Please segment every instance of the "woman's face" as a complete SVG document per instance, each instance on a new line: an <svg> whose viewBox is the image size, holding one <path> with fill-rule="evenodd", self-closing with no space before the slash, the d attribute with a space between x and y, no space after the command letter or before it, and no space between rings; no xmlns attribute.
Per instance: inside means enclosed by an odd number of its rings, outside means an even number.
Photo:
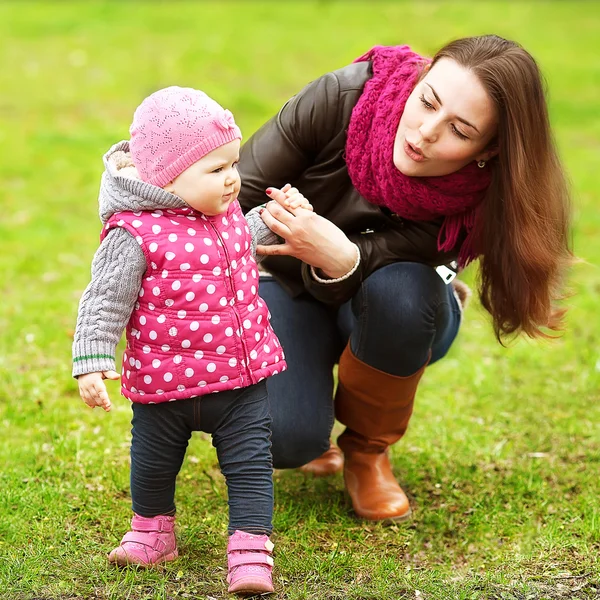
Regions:
<svg viewBox="0 0 600 600"><path fill-rule="evenodd" d="M490 159L498 150L487 148L497 132L497 116L495 106L477 77L469 70L450 59L444 58L439 60L416 86L407 101L395 138L393 160L396 167L406 176L441 176L457 171L470 162Z"/></svg>

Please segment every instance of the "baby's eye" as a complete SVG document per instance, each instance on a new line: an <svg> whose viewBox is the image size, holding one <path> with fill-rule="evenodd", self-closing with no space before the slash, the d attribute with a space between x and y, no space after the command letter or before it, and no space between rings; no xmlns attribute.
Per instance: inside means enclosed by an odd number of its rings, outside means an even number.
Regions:
<svg viewBox="0 0 600 600"><path fill-rule="evenodd" d="M224 169L221 167L219 167L215 169L211 172L215 173L219 173Z"/></svg>

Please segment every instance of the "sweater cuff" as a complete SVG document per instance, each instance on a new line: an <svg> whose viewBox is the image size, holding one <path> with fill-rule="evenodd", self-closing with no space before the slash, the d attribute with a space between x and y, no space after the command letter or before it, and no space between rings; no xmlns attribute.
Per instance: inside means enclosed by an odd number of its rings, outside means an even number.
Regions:
<svg viewBox="0 0 600 600"><path fill-rule="evenodd" d="M329 284L338 283L350 278L354 274L358 268L360 264L361 256L359 247L355 244L356 251L357 255L355 263L349 272L338 278L332 279L326 278L322 278L318 276L314 267L310 265L310 272L313 279L319 283L324 284Z"/></svg>
<svg viewBox="0 0 600 600"><path fill-rule="evenodd" d="M278 235L271 231L261 218L260 214L264 208L264 205L253 208L245 216L250 231L252 242L252 253L257 263L261 262L266 256L256 254L256 247L259 245L274 245L283 243L283 241Z"/></svg>
<svg viewBox="0 0 600 600"><path fill-rule="evenodd" d="M73 363L72 376L76 378L81 375L96 372L109 371L111 370L116 371L115 362L115 349L112 345L96 341L92 343L79 342L73 345Z"/></svg>

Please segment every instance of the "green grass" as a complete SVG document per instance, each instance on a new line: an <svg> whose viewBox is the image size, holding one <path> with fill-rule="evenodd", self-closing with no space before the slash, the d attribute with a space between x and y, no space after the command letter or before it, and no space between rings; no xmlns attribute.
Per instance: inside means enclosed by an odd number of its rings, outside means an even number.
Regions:
<svg viewBox="0 0 600 600"><path fill-rule="evenodd" d="M249 2L222 1L189 3L5 2L0 5L0 194L0 286L0 597L13 600L224 598L226 491L207 437L194 437L178 485L180 560L149 572L109 567L105 555L119 540L129 520L128 461L130 407L110 382L115 408L109 415L85 409L70 375L70 347L78 299L89 278L89 264L99 236L96 200L104 150L126 136L133 109L148 92L170 83L203 88L233 112L247 137L304 83L331 69L341 67L375 44L408 43L421 53L431 53L450 38L493 31L522 42L538 59L549 81L551 117L574 190L576 253L585 260L571 269L568 332L554 344L522 341L505 350L494 341L489 321L477 305L471 307L460 337L448 358L427 370L408 435L391 453L397 476L411 495L415 518L406 526L386 527L354 520L340 478L312 481L295 472L276 473L276 598L357 600L598 598L599 594L600 340L597 311L600 288L600 226L598 168L600 144L600 42L600 5L595 2Z"/></svg>

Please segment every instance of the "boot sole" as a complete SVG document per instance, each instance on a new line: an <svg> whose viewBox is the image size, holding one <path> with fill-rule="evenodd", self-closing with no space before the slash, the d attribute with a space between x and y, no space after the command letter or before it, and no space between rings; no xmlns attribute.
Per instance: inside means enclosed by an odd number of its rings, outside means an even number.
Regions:
<svg viewBox="0 0 600 600"><path fill-rule="evenodd" d="M412 511L410 508L407 512L402 515L380 518L376 518L366 517L359 514L354 511L355 516L362 521L374 523L381 523L384 525L391 525L411 520L412 516Z"/></svg>
<svg viewBox="0 0 600 600"><path fill-rule="evenodd" d="M308 477L311 476L315 478L321 478L332 477L343 472L343 464L341 467L333 469L328 469L314 470L311 468L307 469L303 467L297 469L304 475Z"/></svg>
<svg viewBox="0 0 600 600"><path fill-rule="evenodd" d="M246 577L239 580L229 586L228 591L230 593L236 593L250 595L265 595L274 593L274 589L272 585L267 584L265 581L250 577Z"/></svg>
<svg viewBox="0 0 600 600"><path fill-rule="evenodd" d="M178 556L178 551L176 550L164 556L154 562L145 562L140 558L129 555L126 556L108 557L109 562L120 567L125 567L130 565L134 565L143 568L151 568L156 565L175 560Z"/></svg>

